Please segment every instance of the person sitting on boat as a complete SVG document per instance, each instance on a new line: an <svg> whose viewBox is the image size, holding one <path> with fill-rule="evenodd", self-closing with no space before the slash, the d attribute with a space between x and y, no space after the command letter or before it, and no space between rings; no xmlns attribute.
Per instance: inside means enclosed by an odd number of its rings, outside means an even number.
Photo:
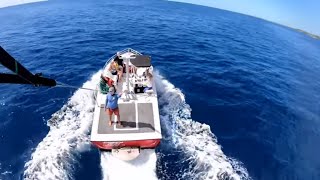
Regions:
<svg viewBox="0 0 320 180"><path fill-rule="evenodd" d="M121 96L121 94L117 94L115 93L115 89L114 87L110 87L109 90L109 92L106 97L106 103L105 110L106 112L109 116L109 126L113 125L112 124L112 116L114 113L117 117L117 124L120 125L121 125L119 110L118 105L118 100Z"/></svg>
<svg viewBox="0 0 320 180"><path fill-rule="evenodd" d="M153 80L152 69L153 71L152 67L150 68L148 68L144 74L145 74L147 81L146 86L143 91L144 91L145 94L148 90L152 90L152 84Z"/></svg>
<svg viewBox="0 0 320 180"><path fill-rule="evenodd" d="M110 87L114 85L114 81L110 78L106 76L105 77L102 73L101 76L101 78L104 82L105 83Z"/></svg>
<svg viewBox="0 0 320 180"><path fill-rule="evenodd" d="M114 60L118 65L123 67L123 59L120 58L120 52L117 52L117 55Z"/></svg>
<svg viewBox="0 0 320 180"><path fill-rule="evenodd" d="M118 75L118 81L121 81L122 76L123 72L123 59L120 59L120 54L121 53L117 52L117 55L113 61L110 65L109 70L112 74L113 75Z"/></svg>

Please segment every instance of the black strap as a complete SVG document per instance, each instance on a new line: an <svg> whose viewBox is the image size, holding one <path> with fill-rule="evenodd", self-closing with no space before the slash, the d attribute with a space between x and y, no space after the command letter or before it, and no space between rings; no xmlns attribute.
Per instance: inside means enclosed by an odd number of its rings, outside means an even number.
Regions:
<svg viewBox="0 0 320 180"><path fill-rule="evenodd" d="M1 73L0 76L0 83L5 83L26 84L32 84L36 86L48 86L52 87L57 85L55 80L43 77L40 77L41 74L37 74L35 75L33 74L29 71L17 61L8 53L0 46L0 63L7 68L13 72L15 73L13 74L5 74Z"/></svg>

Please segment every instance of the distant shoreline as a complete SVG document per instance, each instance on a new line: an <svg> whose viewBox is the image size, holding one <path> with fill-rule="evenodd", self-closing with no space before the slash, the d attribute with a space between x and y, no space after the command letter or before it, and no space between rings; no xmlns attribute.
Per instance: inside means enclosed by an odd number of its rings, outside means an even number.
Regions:
<svg viewBox="0 0 320 180"><path fill-rule="evenodd" d="M320 40L320 36L313 34L310 33L306 31L299 29L295 28L291 28L297 31L305 34L315 39L316 39Z"/></svg>
<svg viewBox="0 0 320 180"><path fill-rule="evenodd" d="M261 18L257 17L255 17L272 23L273 23L278 25L286 27L293 30L304 34L310 37L315 39L320 40L320 36L318 35L313 34L301 29L296 28L292 27L286 25L271 21ZM253 15L252 17L254 17Z"/></svg>
<svg viewBox="0 0 320 180"><path fill-rule="evenodd" d="M257 17L254 18L258 18L272 23L282 26L286 27L293 30L304 34L310 37L315 39L320 40L320 36L318 35L313 34L301 29L296 28L292 27L286 25L271 21L261 18ZM252 17L254 17L253 15Z"/></svg>
<svg viewBox="0 0 320 180"><path fill-rule="evenodd" d="M273 23L278 25L283 26L296 31L304 34L315 39L320 40L320 35L316 35L308 32L307 31L296 28L291 27L283 24L266 19L264 19L264 18L251 15L242 13L229 10L225 9L222 9L217 7L209 6L198 4L188 2L184 2L180 0L169 0L167 1L178 3L190 4L193 5L200 6L208 8L212 8L220 10L229 12L243 15L248 16L259 19Z"/></svg>

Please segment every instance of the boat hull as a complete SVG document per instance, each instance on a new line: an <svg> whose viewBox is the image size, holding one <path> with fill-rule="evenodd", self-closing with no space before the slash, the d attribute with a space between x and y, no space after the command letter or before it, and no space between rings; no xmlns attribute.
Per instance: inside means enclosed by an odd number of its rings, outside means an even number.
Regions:
<svg viewBox="0 0 320 180"><path fill-rule="evenodd" d="M100 80L97 84L97 90L95 96L96 105L95 106L91 134L91 143L102 151L110 151L113 156L125 161L131 160L139 156L141 149L155 149L160 143L162 136L161 132L159 108L158 103L158 99L155 82L153 78L153 67L151 63L151 58L131 49L127 49L116 54L108 59L102 71ZM106 92L107 85L106 78L111 79L114 83L113 85L117 91L118 94L121 94L117 101L119 111L119 115L121 118L121 126L117 125L118 120L118 116L112 115L111 117L105 111L107 95ZM118 81L118 76L111 73L110 69L116 58L123 59L123 64L126 70L122 72L122 80ZM108 127L108 120L115 123L114 125ZM131 66L131 72L129 69ZM148 89L144 91L147 87Z"/></svg>
<svg viewBox="0 0 320 180"><path fill-rule="evenodd" d="M108 150L125 148L130 147L136 147L142 149L152 149L156 148L159 144L160 143L160 139L154 139L150 140L142 140L124 141L116 141L112 142L102 141L92 141L93 146L94 145L101 150Z"/></svg>

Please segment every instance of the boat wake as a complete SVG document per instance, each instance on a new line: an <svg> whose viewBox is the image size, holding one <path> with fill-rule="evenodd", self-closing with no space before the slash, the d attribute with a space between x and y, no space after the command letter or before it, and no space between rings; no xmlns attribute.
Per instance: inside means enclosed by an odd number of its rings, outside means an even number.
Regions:
<svg viewBox="0 0 320 180"><path fill-rule="evenodd" d="M65 105L57 112L53 114L51 119L47 123L50 128L50 130L45 138L38 145L32 154L31 159L25 165L24 178L27 179L73 179L72 174L72 169L76 162L75 158L77 154L90 149L90 140L89 135L93 117L94 105L93 91L83 90L77 90ZM83 88L94 88L99 80L101 72L99 71L98 73L94 74L90 80L83 84Z"/></svg>
<svg viewBox="0 0 320 180"><path fill-rule="evenodd" d="M165 133L163 143L168 145L169 152L179 152L185 154L181 159L170 159L179 164L188 164L188 168L181 172L173 172L178 173L181 178L188 179L249 179L246 169L237 161L227 157L222 151L208 125L202 124L191 119L191 110L188 104L186 104L183 93L172 84L156 72L155 77L159 97L160 115L162 127ZM50 130L45 138L37 146L31 156L31 158L25 165L25 169L23 177L26 179L73 179L73 168L77 163L77 156L82 152L90 149L90 130L92 122L94 109L94 100L92 91L82 90L77 90L65 105L58 112L54 113L48 123ZM156 153L152 150L143 150L137 159L129 162L124 162L117 159L107 152L101 152L101 160L100 165L102 170L103 179L136 179L140 178L147 179L157 179L157 174L162 179L168 179L164 174L169 171L175 171L172 169L167 169L167 163L156 163L167 156L160 151ZM99 80L101 71L92 76L91 80L84 83L83 87L88 88L94 88Z"/></svg>
<svg viewBox="0 0 320 180"><path fill-rule="evenodd" d="M177 152L185 154L185 158L181 158L174 163L179 164L188 164L188 166L179 176L179 178L188 179L250 179L246 169L236 160L228 157L221 151L221 146L217 144L217 139L210 129L210 126L195 121L191 119L191 109L185 101L184 94L177 88L167 80L157 73L155 77L157 90L159 97L160 114L161 122L165 132L163 141L172 148L176 149ZM165 167L161 169L166 173ZM166 156L164 153L160 157ZM171 178L165 176L164 179Z"/></svg>
<svg viewBox="0 0 320 180"><path fill-rule="evenodd" d="M156 163L157 159L156 154L154 150L142 150L139 156L135 159L131 161L127 162L118 159L112 156L111 153L107 152L102 152L101 155L101 166L103 173L103 179L106 180L117 180L140 179L155 180L157 179L156 172Z"/></svg>

